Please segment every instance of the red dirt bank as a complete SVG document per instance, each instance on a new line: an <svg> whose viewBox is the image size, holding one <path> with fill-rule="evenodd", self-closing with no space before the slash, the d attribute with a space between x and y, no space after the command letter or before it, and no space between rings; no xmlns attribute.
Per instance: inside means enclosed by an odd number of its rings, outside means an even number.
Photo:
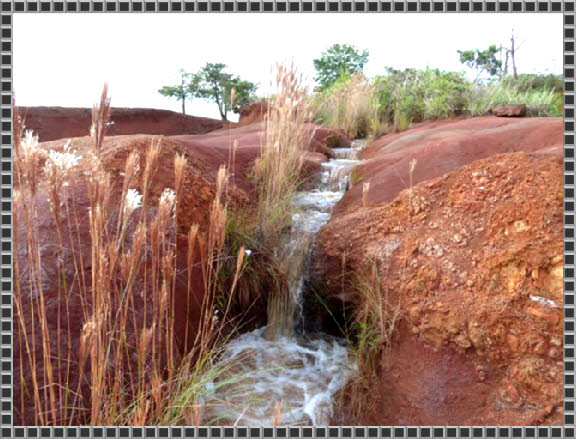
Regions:
<svg viewBox="0 0 576 439"><path fill-rule="evenodd" d="M480 118L463 121L425 124L413 130L379 139L364 155L371 158L359 171L357 178L372 184L368 206L362 207L361 189L352 188L319 236L313 271L317 283L326 291L333 310L353 307L360 301L349 284L342 288L341 273L362 271L370 260L377 264L382 280L382 291L389 291L391 308L399 306L403 321L398 325L383 367L368 385L377 398L372 410L352 422L362 425L515 425L558 424L562 423L562 128L560 119L505 120L493 118ZM422 180L410 192L392 180L402 178L408 184L408 162L416 157L415 183ZM516 150L537 151L529 155L524 153L492 154Z"/></svg>
<svg viewBox="0 0 576 439"><path fill-rule="evenodd" d="M228 123L218 120L208 118L186 115L166 110L134 108L111 108L111 120L113 124L109 127L108 135L144 134L165 135L190 134L202 134L228 126ZM90 108L42 107L20 107L20 113L25 123L26 128L34 131L39 137L41 141L47 141L88 135L92 121Z"/></svg>
<svg viewBox="0 0 576 439"><path fill-rule="evenodd" d="M189 164L183 190L182 209L178 215L183 234L179 239L178 250L183 253L186 248L186 232L191 224L199 223L201 236L205 234L215 190L216 173L220 165L228 164L234 139L239 143L231 185L226 192L231 210L254 201L254 188L248 173L259 154L262 125L258 124L237 129L224 129L209 135L189 135L172 137L144 135L109 136L105 139L101 156L104 167L111 177L110 212L117 212L122 188L126 159L133 150L140 153L140 170L145 168L146 152L151 145L160 141L161 145L156 171L150 187L149 217L154 217L159 196L165 188L174 188L174 158L176 154L185 155ZM74 264L74 255L84 263L84 275L89 280L91 276L91 252L88 214L89 200L83 179L71 178L62 200L64 247L71 250L60 256L58 251L55 222L49 206L47 183L41 182L38 193L39 231L43 274L42 279L47 306L48 323L50 334L57 334L57 311L58 259L62 258L65 275L71 286L77 275ZM179 269L182 273L178 277L175 300L176 335L181 347L186 325L190 328L190 340L194 338L203 292L200 268L192 274L193 307L187 314L186 299L188 276L185 265L186 255L178 253ZM61 321L61 330L71 333L70 348L64 340L62 347L65 353L71 348L73 369L70 387L76 389L78 378L77 368L80 336L84 320L82 304L84 299L78 290L71 291L69 305L72 326L68 330L66 321ZM339 133L309 125L311 138L310 149L311 161L327 160L326 156L315 151L321 150L329 153L327 142L346 143ZM26 233L21 212L15 212L16 251L21 262L26 260ZM261 295L259 301L251 306L249 315L242 314L244 324L264 324L266 295ZM19 413L20 401L20 385L15 385L16 422L34 423L34 405L31 399L25 402L25 413ZM21 364L20 355L25 355L21 345L15 342L15 377L22 373L25 382L31 382L31 370L26 360ZM70 147L85 158L92 148L92 139L86 136L72 138ZM20 265L18 273L22 291L27 291L30 280L24 267ZM41 147L46 150L61 150L67 140L42 142ZM24 320L31 326L30 306L27 295L24 300ZM134 302L135 311L142 317L145 300L149 302L151 297ZM43 359L42 346L39 337L36 341L36 358ZM134 187L142 193L141 171ZM110 216L110 231L115 229L116 214ZM127 231L126 246L130 246L133 229ZM20 332L19 326L15 324L16 333ZM147 310L153 309L148 302ZM252 255L257 258L263 255Z"/></svg>
<svg viewBox="0 0 576 439"><path fill-rule="evenodd" d="M402 190L409 186L409 175L410 163L413 158L418 161L413 174L413 184L440 176L467 163L495 154L519 151L531 152L548 148L557 148L560 155L562 144L562 122L560 118L534 118L522 119L487 117L480 117L471 119L430 122L421 124L405 132L383 136L363 152L362 158L368 160L356 170L363 183L371 183L367 200L369 204L391 201ZM362 185L358 184L346 193L342 201L336 206L336 210L347 210L362 201Z"/></svg>

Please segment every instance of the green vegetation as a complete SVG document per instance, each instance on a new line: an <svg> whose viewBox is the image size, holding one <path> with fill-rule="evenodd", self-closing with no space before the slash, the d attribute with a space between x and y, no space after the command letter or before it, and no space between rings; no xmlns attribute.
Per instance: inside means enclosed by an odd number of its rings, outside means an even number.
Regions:
<svg viewBox="0 0 576 439"><path fill-rule="evenodd" d="M321 91L329 88L343 76L349 78L354 75L362 72L365 64L367 63L369 54L367 49L360 53L354 46L346 44L335 44L322 53L320 58L313 61L317 74L315 79L318 83Z"/></svg>
<svg viewBox="0 0 576 439"><path fill-rule="evenodd" d="M512 78L506 78L505 80L493 82L486 85L471 85L467 92L467 113L471 115L480 115L497 105L514 104L527 104L528 114L534 116L561 116L563 103L562 92L555 91L555 87L543 85L541 88L528 86L529 81L525 80L515 80ZM534 84L539 83L536 80Z"/></svg>
<svg viewBox="0 0 576 439"><path fill-rule="evenodd" d="M352 77L341 76L327 89L312 97L311 104L315 111L315 121L329 127L344 129L350 137L364 137L378 128L372 124L378 120L375 89L374 83L363 76L359 74Z"/></svg>
<svg viewBox="0 0 576 439"><path fill-rule="evenodd" d="M186 100L192 99L195 95L195 91L197 87L197 77L186 72L182 69L180 69L181 82L179 85L169 86L165 86L157 91L164 96L174 98L182 102L182 113L186 114L185 108L185 104Z"/></svg>
<svg viewBox="0 0 576 439"><path fill-rule="evenodd" d="M196 73L188 73L180 69L181 81L180 85L169 86L165 86L157 91L164 96L175 98L182 102L182 111L185 115L185 101L196 97L216 103L222 120L227 120L227 116L230 111L236 111L240 108L248 104L254 97L255 92L257 88L256 84L242 79L229 73L224 72L227 66L221 63L208 63Z"/></svg>
<svg viewBox="0 0 576 439"><path fill-rule="evenodd" d="M401 131L410 128L413 122L463 115L475 116L487 114L494 106L509 104L527 104L529 116L562 116L562 77L558 75L517 74L515 55L518 49L512 34L509 47L493 44L484 50L458 50L461 63L476 71L476 77L472 82L461 72L450 72L432 68L399 70L389 67L380 75L370 78L361 74L368 59L368 51L360 53L354 46L335 44L325 51L319 59L313 60L316 71L317 93L311 97L311 105L314 111L314 121L329 127L343 128L350 137L376 137L389 132ZM508 67L511 62L512 73L508 76Z"/></svg>
<svg viewBox="0 0 576 439"><path fill-rule="evenodd" d="M198 80L195 95L200 98L217 103L222 120L227 120L227 115L229 111L238 109L248 104L254 96L257 86L251 82L243 80L228 73L223 72L227 65L220 63L207 63L195 76Z"/></svg>
<svg viewBox="0 0 576 439"><path fill-rule="evenodd" d="M470 68L476 70L476 80L477 82L483 72L487 74L491 77L502 73L502 62L496 58L496 54L502 49L494 45L490 45L489 48L482 51L477 49L475 50L470 50L458 51L460 58L460 62L466 65Z"/></svg>
<svg viewBox="0 0 576 439"><path fill-rule="evenodd" d="M350 77L341 77L330 87L316 94L311 101L315 114L315 121L329 127L342 128L352 137L376 137L388 132L401 131L410 127L412 123L426 120L446 118L458 115L476 116L485 114L496 105L513 104L527 104L529 115L542 116L562 116L562 77L553 75L519 75L516 79L510 76L481 83L468 80L463 73L449 72L428 68L421 70L411 69L399 70L387 68L385 74L371 78L367 78L361 75Z"/></svg>

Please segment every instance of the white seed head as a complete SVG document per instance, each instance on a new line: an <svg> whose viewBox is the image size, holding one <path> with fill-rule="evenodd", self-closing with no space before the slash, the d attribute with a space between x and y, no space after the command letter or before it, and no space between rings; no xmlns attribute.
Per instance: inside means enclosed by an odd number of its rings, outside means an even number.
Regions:
<svg viewBox="0 0 576 439"><path fill-rule="evenodd" d="M38 135L35 136L31 130L26 130L25 134L21 141L21 147L23 155L26 157L36 154L39 150L38 145Z"/></svg>
<svg viewBox="0 0 576 439"><path fill-rule="evenodd" d="M45 164L45 168L53 167L55 171L59 171L63 174L66 174L76 166L77 166L81 157L73 151L66 148L64 152L48 151L48 158Z"/></svg>
<svg viewBox="0 0 576 439"><path fill-rule="evenodd" d="M161 209L166 209L171 212L174 207L176 199L176 196L174 190L169 188L166 188L161 195L159 203Z"/></svg>
<svg viewBox="0 0 576 439"><path fill-rule="evenodd" d="M142 199L142 195L140 195L137 189L128 189L125 199L124 208L124 216L128 216L136 209L141 206Z"/></svg>

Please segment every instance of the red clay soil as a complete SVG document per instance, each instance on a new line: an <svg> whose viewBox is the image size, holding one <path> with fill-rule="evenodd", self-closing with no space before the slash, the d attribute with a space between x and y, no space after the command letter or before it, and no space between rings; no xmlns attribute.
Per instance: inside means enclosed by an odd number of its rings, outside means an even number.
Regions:
<svg viewBox="0 0 576 439"><path fill-rule="evenodd" d="M355 308L363 301L350 283L341 281L343 273L360 273L374 263L380 275L382 291L389 293L385 311L400 310L401 318L391 342L388 360L369 385L376 395L374 407L353 421L361 425L519 425L562 424L562 158L557 154L508 153L495 155L463 166L445 175L416 185L412 191L404 190L391 202L380 201L363 207L357 199L353 209L338 211L320 233L313 272L324 286L334 309ZM541 138L535 134L515 132L517 139L538 138L538 144L523 144L528 150L561 142L561 138ZM527 127L545 131L540 120ZM425 167L427 162L419 158L419 166Z"/></svg>
<svg viewBox="0 0 576 439"><path fill-rule="evenodd" d="M409 170L411 161L416 158L417 162L413 175L413 184L440 176L467 163L499 153L522 151L530 152L557 146L561 155L562 139L562 118L501 118L489 116L467 119L427 122L418 125L408 131L384 136L377 140L360 155L366 162L358 167L355 182L370 183L367 201L372 204L390 201L402 190L410 185ZM363 184L358 184L346 193L342 201L336 206L337 210L354 209L362 199Z"/></svg>
<svg viewBox="0 0 576 439"><path fill-rule="evenodd" d="M60 332L71 336L71 377L70 388L75 390L78 382L78 357L81 329L85 321L83 310L90 307L91 249L88 214L90 204L83 178L71 178L62 201L63 246L66 250L61 256L58 250L55 220L47 197L48 189L46 183L40 183L37 198L39 217L37 223L39 227L40 249L42 264L42 281L52 345L52 353L56 353L56 340L60 337L63 352L68 352L67 336L58 337L57 307L63 301L58 299L58 259L62 264L62 273L71 289L69 303L70 323L65 319L63 305ZM174 155L181 154L187 158L189 166L184 183L182 209L178 219L183 232L193 223L198 223L202 234L206 230L210 208L215 192L215 176L212 168L180 144L161 136L119 136L106 138L101 155L105 170L110 173L111 183L109 231L115 230L126 159L132 151L140 152L140 173L135 186L142 193L141 173L145 166L145 153L151 144L161 141L161 148L156 171L150 185L150 201L146 214L150 219L154 217L159 196L166 188L174 188ZM193 330L199 321L199 304L203 296L200 269L193 273L189 312L186 297L188 277L185 268L186 255L180 250L178 267L183 273L178 279L174 304L176 332L180 345L186 324ZM24 303L23 314L30 340L32 332L31 302L29 294L30 277L27 269L26 226L23 212L20 208L15 214L16 251L20 262L20 268L17 273ZM20 326L15 323L15 377L22 373L25 383L31 383L31 370L25 352L19 342ZM20 410L20 385L15 381L15 419L17 423L34 424L34 405L30 394L26 398L24 414ZM86 162L86 157L92 146L92 139L88 137L72 139L71 147L82 156L81 162ZM142 321L145 299L148 310L152 309L150 293L135 298L134 307L139 316L136 321ZM83 261L83 273L87 283L87 298L78 287L80 280L75 262ZM44 149L61 150L64 140L42 143ZM125 245L131 247L136 219L127 230ZM36 331L36 354L39 359L44 358L38 331ZM229 194L233 202L243 202L242 196L234 190ZM179 237L179 249L186 249L186 236ZM55 363L55 374L64 372L64 362L60 371ZM143 289L140 278L136 282L137 288ZM36 369L42 377L42 365ZM20 362L20 355L24 355L24 361ZM132 215L139 216L139 209Z"/></svg>
<svg viewBox="0 0 576 439"><path fill-rule="evenodd" d="M257 122L252 124L230 129L222 129L203 135L172 136L172 139L182 143L189 148L198 156L204 159L207 163L220 164L230 164L232 181L240 188L250 193L253 191L254 187L251 175L255 160L260 156L262 144L264 140L264 122ZM308 148L309 152L304 158L305 169L311 174L319 169L321 162L326 160L333 155L331 148L349 146L350 140L342 130L324 128L309 122L306 126L306 135L310 140ZM234 143L238 146L234 152Z"/></svg>
<svg viewBox="0 0 576 439"><path fill-rule="evenodd" d="M174 156L181 153L188 159L188 169L183 190L183 199L179 210L178 269L182 274L178 275L174 301L175 319L175 332L181 347L186 325L191 330L189 339L193 339L199 318L200 306L204 293L200 268L191 274L186 271L186 232L193 223L199 224L201 237L206 235L211 205L215 192L216 173L220 165L229 163L231 139L238 139L238 148L232 181L226 192L230 208L234 210L254 201L254 188L248 174L260 151L261 123L232 130L224 129L209 135L193 135L172 137L141 135L110 136L106 138L101 155L104 168L111 176L111 185L109 230L116 230L117 215L124 177L125 166L128 155L135 151L140 154L139 173L134 187L142 193L142 173L145 167L147 150L153 143L161 142L160 155L157 161L157 170L151 182L149 206L145 215L151 219L155 216L158 198L165 188L174 188ZM48 317L48 326L54 344L57 339L57 322L58 295L59 259L68 285L75 285L70 294L69 308L71 317L70 326L63 316L60 322L62 334L70 333L72 374L70 388L75 389L78 382L78 363L79 339L85 319L83 309L90 308L91 244L88 215L89 201L84 179L72 177L62 200L62 220L65 252L61 256L58 250L55 220L49 206L47 183L40 183L37 198L40 245L43 275L42 280ZM26 265L26 230L22 209L15 213L15 250L21 263L17 273L20 289L27 293L31 282ZM239 322L246 331L265 322L266 296L261 294L246 314L245 309L238 310L242 318ZM30 383L32 370L27 361L25 351L18 336L21 332L19 325L15 323L15 376L22 374L25 382ZM328 151L327 142L339 143L341 134L310 125L310 149ZM20 410L20 385L15 381L15 420L29 425L34 423L34 405L30 393L25 397L24 412ZM89 137L71 138L71 147L82 157L79 169L83 169L93 148L93 140ZM32 338L31 301L28 294L23 294L24 308L22 314L27 327L28 337ZM87 299L78 288L78 270L74 261L83 261L83 273L88 284ZM144 294L143 298L135 300L134 307L140 322L143 315L144 300L150 313L151 294ZM39 144L45 150L61 151L67 141L63 139ZM327 156L316 152L310 152L308 161L318 165ZM37 359L44 358L38 330L35 337ZM125 245L131 247L136 220L128 229ZM190 274L192 285L191 308L187 311L187 288ZM68 352L67 337L62 336L62 352ZM251 258L267 258L255 253ZM41 364L37 369L41 377L43 373ZM266 274L259 280L266 282ZM56 372L63 372L55 364ZM350 140L342 138L343 145ZM241 289L242 278L237 288Z"/></svg>
<svg viewBox="0 0 576 439"><path fill-rule="evenodd" d="M111 108L111 118L112 124L109 128L108 135L145 134L166 135L166 136L182 134L202 134L228 126L229 123L213 119L186 115L166 110L134 108ZM42 141L47 141L88 135L92 124L91 109L87 108L43 107L20 107L20 113L26 128L34 131Z"/></svg>

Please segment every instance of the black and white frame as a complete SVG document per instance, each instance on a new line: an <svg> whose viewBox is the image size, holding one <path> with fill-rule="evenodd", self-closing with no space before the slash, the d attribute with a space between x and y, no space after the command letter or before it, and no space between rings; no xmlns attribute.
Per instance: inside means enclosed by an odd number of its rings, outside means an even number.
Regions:
<svg viewBox="0 0 576 439"><path fill-rule="evenodd" d="M574 395L574 342L575 224L574 205L575 201L574 70L574 46L575 18L573 1L508 1L486 0L481 1L433 0L369 1L362 0L316 1L249 1L235 0L213 1L121 1L35 1L1 0L1 203L2 211L1 234L1 413L1 437L74 438L98 437L103 438L248 438L376 438L383 437L408 438L536 438L574 437L575 400ZM222 427L9 427L13 424L12 401L12 201L12 45L13 15L21 13L48 13L52 12L83 13L97 12L116 13L120 12L137 13L197 13L210 12L261 13L265 12L286 13L334 13L345 12L368 13L485 13L497 12L518 13L563 13L564 85L564 369L564 427L286 427L264 428Z"/></svg>

